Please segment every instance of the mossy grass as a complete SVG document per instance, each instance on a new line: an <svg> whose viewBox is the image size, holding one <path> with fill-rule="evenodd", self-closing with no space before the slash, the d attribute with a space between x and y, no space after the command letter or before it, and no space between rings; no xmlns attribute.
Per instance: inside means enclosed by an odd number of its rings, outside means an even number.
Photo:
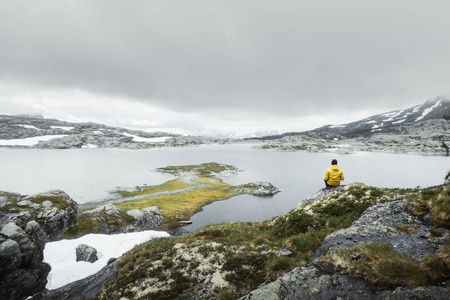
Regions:
<svg viewBox="0 0 450 300"><path fill-rule="evenodd" d="M412 211L415 215L422 216L427 214L431 214L433 221L433 225L437 227L443 227L450 228L450 184L445 186L437 186L423 189L414 193L407 197L405 206Z"/></svg>
<svg viewBox="0 0 450 300"><path fill-rule="evenodd" d="M362 184L353 184L346 187L343 192L336 191L327 196L328 201L317 201L313 203L294 210L283 216L276 219L274 225L274 232L281 237L290 236L314 230L326 229L333 230L349 226L354 221L369 207L378 202L389 201L401 194L406 194L409 190L395 189L381 189L366 186Z"/></svg>
<svg viewBox="0 0 450 300"><path fill-rule="evenodd" d="M133 197L145 195L148 195L160 193L176 191L185 189L189 187L189 185L181 180L177 179L175 179L166 182L162 184L153 186L145 186L139 187L142 189L138 191L128 191L116 190L115 193L119 194L122 198Z"/></svg>
<svg viewBox="0 0 450 300"><path fill-rule="evenodd" d="M338 269L342 272L361 277L368 282L374 284L393 287L398 286L414 287L426 285L435 282L444 278L446 272L443 260L438 257L425 257L420 262L408 255L397 252L387 243L377 243L373 244L365 244L337 250L335 253L322 257L319 261L321 265Z"/></svg>
<svg viewBox="0 0 450 300"><path fill-rule="evenodd" d="M111 231L116 232L121 232L121 229L134 224L135 220L134 218L126 213L126 211L122 210L116 215L112 215L108 214L104 211L90 214L82 214L78 216L76 225L72 226L64 233L63 238L70 239L77 238L86 234L87 233L104 233L104 229L102 228L101 223L105 223ZM97 221L101 219L101 222Z"/></svg>
<svg viewBox="0 0 450 300"><path fill-rule="evenodd" d="M188 220L194 214L202 209L202 207L215 201L224 200L239 194L233 186L225 183L218 179L211 180L206 177L199 177L194 185L190 185L193 189L178 191L174 190L170 193L153 196L151 194L139 200L128 200L124 198L122 203L116 205L118 208L126 210L135 209L141 209L152 206L157 206L161 212L163 219L160 228L168 229L176 227L180 225L179 221ZM181 187L185 190L186 185L172 183L171 186ZM180 180L176 180L172 182L177 182Z"/></svg>

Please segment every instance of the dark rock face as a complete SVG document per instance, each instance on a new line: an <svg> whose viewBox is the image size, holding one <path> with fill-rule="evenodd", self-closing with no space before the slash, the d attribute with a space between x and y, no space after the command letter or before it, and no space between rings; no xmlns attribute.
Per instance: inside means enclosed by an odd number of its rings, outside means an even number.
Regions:
<svg viewBox="0 0 450 300"><path fill-rule="evenodd" d="M57 289L49 291L50 290L46 290L32 297L35 300L39 299L52 300L60 299L71 300L76 300L86 298L94 297L96 293L100 291L105 283L112 281L116 277L115 265L114 261L103 268L95 274L80 280L74 282Z"/></svg>
<svg viewBox="0 0 450 300"><path fill-rule="evenodd" d="M0 295L0 299L22 299L44 289L47 282L47 276L50 271L50 266L43 262L43 251L46 242L57 240L75 221L77 214L77 204L64 192L56 190L45 193L29 196L24 196L12 193L0 192Z"/></svg>
<svg viewBox="0 0 450 300"><path fill-rule="evenodd" d="M93 263L98 260L97 254L97 250L94 248L88 245L85 244L81 244L76 247L76 261L83 261Z"/></svg>
<svg viewBox="0 0 450 300"><path fill-rule="evenodd" d="M393 299L428 299L443 300L448 299L448 294L436 287L423 287L411 289L405 288L398 288L394 290L388 290L380 292L368 285L362 280L353 278L349 276L336 273L331 275L323 272L313 266L307 266L309 267L297 268L281 277L275 281L254 291L242 298L246 300L255 299L265 300L294 299L327 300L341 299L356 300L365 299L370 300Z"/></svg>

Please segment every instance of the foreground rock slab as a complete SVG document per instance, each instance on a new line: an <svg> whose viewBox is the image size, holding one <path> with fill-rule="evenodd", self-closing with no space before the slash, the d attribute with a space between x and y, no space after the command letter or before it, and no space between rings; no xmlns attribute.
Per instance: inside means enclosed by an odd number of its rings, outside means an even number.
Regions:
<svg viewBox="0 0 450 300"><path fill-rule="evenodd" d="M307 266L309 267L297 268L273 282L252 292L241 299L248 300L270 300L293 299L327 300L340 299L358 300L362 299L373 300L382 300L427 299L444 300L449 299L449 295L437 287L423 287L410 289L406 288L399 288L388 291L378 291L375 287L369 286L362 280L353 278L349 276L337 273L333 274L328 274L313 266Z"/></svg>
<svg viewBox="0 0 450 300"><path fill-rule="evenodd" d="M30 196L25 196L12 193L0 192L1 203L0 220L0 299L22 299L44 289L47 282L47 276L50 271L50 266L43 262L43 252L46 242L57 240L75 222L77 215L77 203L70 198L67 194L59 190Z"/></svg>

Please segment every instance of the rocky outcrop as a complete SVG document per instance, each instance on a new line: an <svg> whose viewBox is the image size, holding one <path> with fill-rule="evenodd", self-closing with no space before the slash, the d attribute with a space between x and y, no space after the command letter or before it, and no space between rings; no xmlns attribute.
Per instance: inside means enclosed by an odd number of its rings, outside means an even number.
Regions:
<svg viewBox="0 0 450 300"><path fill-rule="evenodd" d="M44 288L47 282L46 278L50 270L50 266L43 262L43 250L46 242L57 240L74 223L77 216L77 204L64 192L57 190L30 196L24 196L12 193L0 192L0 281L0 299L21 299L40 291Z"/></svg>
<svg viewBox="0 0 450 300"><path fill-rule="evenodd" d="M424 222L408 213L403 206L403 200L377 204L367 209L362 216L349 227L334 232L327 236L322 245L316 252L315 257L333 253L338 249L351 247L360 244L372 244L382 242L388 242L398 252L410 255L416 259L420 259L426 256L436 256L449 238L448 236L434 237L430 235L430 229L432 226L430 222ZM403 228L404 233L395 228Z"/></svg>
<svg viewBox="0 0 450 300"><path fill-rule="evenodd" d="M387 198L373 198L375 204L367 208L351 226L333 232L327 236L318 249L314 251L310 265L295 269L274 281L253 291L241 299L403 299L448 299L449 295L447 290L440 286L440 282L434 279L438 286L426 286L426 280L418 279L404 279L408 273L426 274L423 270L434 272L430 278L443 278L449 273L445 269L445 259L450 239L447 228L440 228L435 224L443 224L432 219L434 214L421 211L421 216L414 215L410 200L420 206L420 191L409 199L393 194ZM331 204L350 199L355 203L362 202L364 197L380 194L377 190L358 192L355 188L364 186L358 183L333 189L323 189L303 201L297 209L309 212L327 207L331 209ZM443 187L437 187L432 190L425 191L426 198L434 194L436 198L445 201L448 190ZM448 212L437 207L428 210L440 209L439 217L448 218ZM374 267L371 265L363 269L368 256L372 260L369 264L380 264ZM383 275L367 275L372 272L372 267ZM389 281L396 276L403 279L397 283ZM371 246L372 252L368 252L367 248L358 248L358 246ZM395 264L393 269L388 269L390 264ZM402 264L409 264L402 270ZM291 212L290 217L295 217ZM395 269L400 269L397 274Z"/></svg>
<svg viewBox="0 0 450 300"><path fill-rule="evenodd" d="M97 254L97 250L94 248L88 245L85 244L81 244L76 247L76 261L83 261L93 263L98 260Z"/></svg>
<svg viewBox="0 0 450 300"><path fill-rule="evenodd" d="M94 233L113 234L148 230L156 228L160 225L162 217L158 207L154 206L141 209L135 209L127 210L118 208L113 204L109 203L100 205L92 209L81 211L78 216L76 224L69 229L65 236L70 238L82 236L87 233ZM80 206L80 210L83 210L84 206Z"/></svg>
<svg viewBox="0 0 450 300"><path fill-rule="evenodd" d="M279 192L280 192L280 190L269 182L252 182L247 184L241 185L237 187L238 192L242 193L243 194L249 194L257 196L271 196Z"/></svg>
<svg viewBox="0 0 450 300"><path fill-rule="evenodd" d="M376 287L368 285L362 280L337 273L332 274L322 271L316 267L311 266L301 268L297 268L281 277L275 281L256 290L241 299L250 300L250 299L261 300L298 299L322 300L327 299L347 299L358 300L362 299L375 300L379 300L396 299L400 300L407 299L428 299L443 300L448 299L448 294L437 287L403 288L398 288L393 290L379 291Z"/></svg>

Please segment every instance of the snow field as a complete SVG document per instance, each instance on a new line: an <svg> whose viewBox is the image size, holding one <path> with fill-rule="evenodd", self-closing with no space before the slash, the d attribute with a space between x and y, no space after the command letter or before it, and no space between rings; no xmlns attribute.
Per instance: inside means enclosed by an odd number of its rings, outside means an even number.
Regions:
<svg viewBox="0 0 450 300"><path fill-rule="evenodd" d="M44 261L51 265L51 270L48 276L48 280L46 288L50 290L56 289L74 281L79 280L96 273L107 264L108 260L113 257L117 258L137 245L156 238L167 237L171 236L167 232L155 231L147 231L113 235L99 234L89 234L77 239L69 240L64 240L47 243L44 250ZM97 249L98 260L93 263L80 261L76 263L76 247L80 244L86 244Z"/></svg>

